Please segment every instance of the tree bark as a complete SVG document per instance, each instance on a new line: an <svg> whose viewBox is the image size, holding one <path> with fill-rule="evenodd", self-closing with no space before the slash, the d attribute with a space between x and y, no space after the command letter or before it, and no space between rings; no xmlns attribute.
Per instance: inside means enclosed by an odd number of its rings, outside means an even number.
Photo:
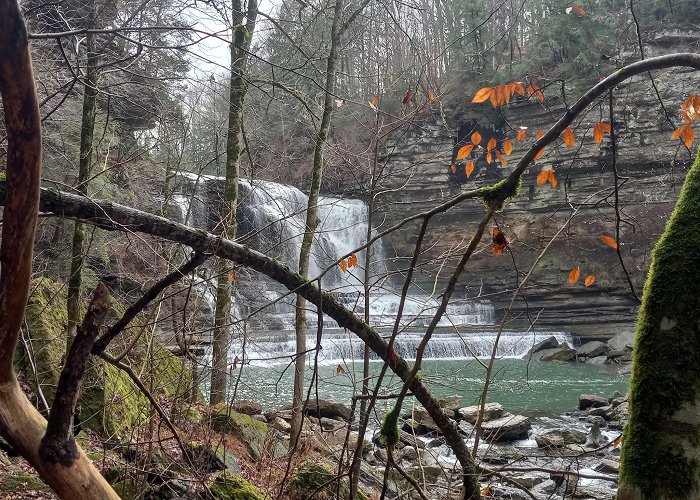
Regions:
<svg viewBox="0 0 700 500"><path fill-rule="evenodd" d="M700 154L686 178L674 211L653 253L653 260L644 289L642 305L638 315L629 398L630 417L624 430L621 454L620 483L618 495L619 500L664 499L700 499L700 443L698 436L700 425L700 362L700 200Z"/></svg>
<svg viewBox="0 0 700 500"><path fill-rule="evenodd" d="M316 137L312 175L308 196L305 228L300 251L298 273L304 277L308 277L311 249L315 232L318 225L318 205L324 165L324 156L334 102L334 97L336 81L336 70L341 31L341 18L343 7L343 0L336 0L334 10L331 31L331 42L327 59L324 103L322 117ZM307 328L305 299L301 295L297 295L295 318L296 350L290 438L290 449L295 448L301 432L304 391L304 375L306 359L306 334Z"/></svg>
<svg viewBox="0 0 700 500"><path fill-rule="evenodd" d="M46 422L22 392L14 372L13 359L28 296L31 276L33 244L38 210L41 158L41 128L26 31L16 0L0 0L0 17L3 21L3 27L0 31L0 91L2 95L7 135L6 196L0 247L0 435L36 469L41 477L62 499L119 499L80 448L76 461L68 467L56 462L45 461L40 455L40 443L46 429Z"/></svg>
<svg viewBox="0 0 700 500"><path fill-rule="evenodd" d="M248 0L247 21L245 26L241 0L232 0L233 28L231 50L231 66L229 102L229 115L226 152L226 177L224 191L224 200L220 224L221 234L224 238L235 240L237 229L236 209L238 193L238 184L242 147L243 103L247 87L244 76L257 14L257 0ZM212 347L212 368L210 392L210 404L225 402L227 392L228 370L228 353L230 346L230 323L233 281L229 262L220 258L217 263L217 287L215 311L215 323Z"/></svg>

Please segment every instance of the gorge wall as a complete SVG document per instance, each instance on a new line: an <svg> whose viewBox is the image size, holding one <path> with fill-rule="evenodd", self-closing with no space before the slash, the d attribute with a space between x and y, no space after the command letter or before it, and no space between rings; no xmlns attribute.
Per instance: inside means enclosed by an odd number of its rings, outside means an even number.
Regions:
<svg viewBox="0 0 700 500"><path fill-rule="evenodd" d="M534 324L535 329L565 329L583 337L609 337L621 331L632 331L638 304L615 250L601 242L601 235L615 235L616 222L612 147L609 134L599 147L591 136L594 123L610 121L608 98L590 105L588 112L574 122L575 146L569 150L561 140L548 148L544 156L524 173L521 192L493 220L511 241L510 251L501 256L492 255L488 231L458 284L456 299L486 297L494 303L500 320L516 286L554 234L565 224L576 207L580 210L541 260L529 282L516 301L509 322L520 328ZM641 295L644 278L650 263L650 253L673 207L693 155L677 140L670 140L672 130L681 124L677 110L688 95L700 93L699 74L680 68L653 74L662 105L647 74L621 84L614 92L614 122L617 141L616 165L619 176L620 251L636 294ZM537 130L547 130L567 109L555 85L545 90L547 98L543 104L534 99L505 107L497 125L491 121L462 120L461 125L504 129L515 146L508 166L478 160L472 176L466 177L462 162L453 174L450 167L460 116L449 125L437 115L412 127L408 134L390 146L381 161L386 164L381 186L386 190L377 199L380 231L415 213L425 211L461 192L488 185L506 176L533 141ZM440 293L485 211L479 201L468 200L431 220L415 283L423 289ZM386 237L385 246L391 248L390 268L400 271L409 264L420 223L412 223ZM700 37L691 33L670 32L657 35L648 56L696 48ZM535 184L538 172L552 167L560 184L556 187ZM475 115L494 116L490 103L473 105ZM573 286L567 285L568 270L577 267L581 269L581 279ZM527 127L527 138L522 144L514 141L518 127ZM596 283L587 288L582 284L584 276L596 275ZM578 96L566 96L570 104Z"/></svg>

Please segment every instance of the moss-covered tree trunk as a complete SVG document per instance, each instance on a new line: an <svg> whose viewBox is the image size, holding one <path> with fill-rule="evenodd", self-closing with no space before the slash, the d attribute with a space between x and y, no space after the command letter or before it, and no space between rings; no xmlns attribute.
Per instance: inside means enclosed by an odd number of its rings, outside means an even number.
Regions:
<svg viewBox="0 0 700 500"><path fill-rule="evenodd" d="M86 197L88 193L88 182L92 160L94 128L95 124L97 85L98 81L97 66L97 55L95 51L95 34L86 34L87 58L81 122L81 133L79 157L79 169L77 182L75 189ZM67 291L67 340L69 344L74 336L77 326L80 321L80 299L82 280L82 270L84 262L84 249L85 231L82 223L76 220L74 227L70 264L70 272ZM95 15L94 2L91 6L92 10L88 17L88 28L94 27Z"/></svg>
<svg viewBox="0 0 700 500"><path fill-rule="evenodd" d="M341 32L341 18L344 0L336 0L331 29L331 42L327 59L324 103L322 116L316 137L311 185L309 189L305 230L300 251L299 266L299 274L304 277L308 276L313 238L318 225L318 204L324 164L324 157L335 96L336 70ZM295 319L296 349L291 426L290 448L295 447L301 431L304 381L304 372L306 360L306 333L307 329L306 314L306 301L301 295L297 295Z"/></svg>
<svg viewBox="0 0 700 500"><path fill-rule="evenodd" d="M231 48L231 69L229 99L229 114L226 155L226 177L220 230L223 237L231 240L235 239L237 227L236 209L241 152L242 152L243 102L247 88L244 77L257 11L257 0L249 0L245 25L244 21L241 0L232 0L233 30ZM228 350L230 343L230 316L232 296L232 284L230 263L223 259L217 259L217 287L215 311L215 324L212 348L212 369L210 395L210 404L222 403L226 399L228 374L227 369Z"/></svg>
<svg viewBox="0 0 700 500"><path fill-rule="evenodd" d="M653 253L653 262L645 285L642 304L638 317L629 394L630 417L623 434L618 500L665 499L700 499L700 154L688 174L675 209Z"/></svg>

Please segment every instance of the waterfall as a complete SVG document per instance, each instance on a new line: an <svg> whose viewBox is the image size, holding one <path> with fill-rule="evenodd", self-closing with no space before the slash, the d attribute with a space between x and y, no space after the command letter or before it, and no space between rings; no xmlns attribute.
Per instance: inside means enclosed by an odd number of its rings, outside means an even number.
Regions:
<svg viewBox="0 0 700 500"><path fill-rule="evenodd" d="M297 188L269 181L240 179L239 184L239 201L237 213L239 241L277 259L296 271L305 226L308 197ZM360 316L365 314L363 288L365 250L357 252L359 266L344 272L335 263L338 259L362 246L368 234L368 207L362 200L322 197L318 201L318 228L312 248L309 275L313 279L323 273L322 284L324 289L334 294L340 302ZM247 321L250 329L263 331L290 330L294 328L294 312L293 297L280 285L256 273L251 273L239 278L236 288L246 304L241 309L255 310L260 307L266 307L265 311ZM183 222L212 231L216 226L224 178L182 173L176 176L175 191L171 200ZM489 301L454 297L439 325L443 327L466 325L486 325L494 323L494 311ZM400 298L386 279L370 294L369 311L370 322L377 327L392 326L398 312ZM423 328L429 324L439 305L436 298L413 290L407 295L400 326L411 328ZM386 273L385 252L381 239L373 243L370 274L372 281L379 281ZM204 294L211 294L211 286L199 282L198 287ZM327 326L331 328L338 326L330 320Z"/></svg>
<svg viewBox="0 0 700 500"><path fill-rule="evenodd" d="M462 335L450 334L435 334L429 343L424 354L424 359L443 360L486 358L491 357L496 334L492 332L470 333ZM250 340L246 348L245 361L254 365L287 364L292 360L295 352L295 340L287 335L266 335ZM363 356L364 343L354 335L337 331L331 332L324 332L319 353L319 359L322 363L331 364L361 360ZM497 357L522 358L534 344L554 335L560 343L571 342L571 338L564 332L533 332L527 333L507 331L502 334L497 351ZM403 332L397 336L394 348L399 355L408 360L413 360L418 346L422 339L422 333ZM308 335L306 344L311 348L316 345L316 335ZM242 346L237 343L231 349L241 358ZM372 359L377 360L377 356L372 352Z"/></svg>

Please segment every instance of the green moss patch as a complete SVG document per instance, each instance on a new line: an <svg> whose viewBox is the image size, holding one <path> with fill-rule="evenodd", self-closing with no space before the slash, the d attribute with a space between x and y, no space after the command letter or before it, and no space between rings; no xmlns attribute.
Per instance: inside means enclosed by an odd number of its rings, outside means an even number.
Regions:
<svg viewBox="0 0 700 500"><path fill-rule="evenodd" d="M0 492L10 493L17 492L26 492L27 490L42 491L51 491L50 487L43 482L37 475L29 474L31 473L17 472L19 473L3 475L0 478Z"/></svg>
<svg viewBox="0 0 700 500"><path fill-rule="evenodd" d="M236 437L247 446L249 452L254 460L259 460L268 438L269 427L264 423L254 419L250 416L238 413L230 409L226 404L221 403L211 407L209 416L211 428L215 431L232 435Z"/></svg>
<svg viewBox="0 0 700 500"><path fill-rule="evenodd" d="M265 500L266 497L261 493L259 489L247 481L241 476L237 474L228 472L224 472L219 474L209 486L209 490L213 498L217 500Z"/></svg>
<svg viewBox="0 0 700 500"><path fill-rule="evenodd" d="M308 498L312 498L322 500L328 500L336 498L337 477L329 466L325 464L321 464L310 461L305 461L299 468L288 484L287 491L291 500L304 500ZM349 499L350 491L346 481L341 483L339 492L342 499ZM361 500L366 500L368 496L359 490L356 497Z"/></svg>

